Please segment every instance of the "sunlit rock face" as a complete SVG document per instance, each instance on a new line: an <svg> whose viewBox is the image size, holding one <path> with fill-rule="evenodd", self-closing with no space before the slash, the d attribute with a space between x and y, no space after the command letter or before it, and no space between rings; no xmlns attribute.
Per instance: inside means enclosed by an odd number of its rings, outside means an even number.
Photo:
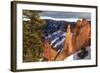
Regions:
<svg viewBox="0 0 100 73"><path fill-rule="evenodd" d="M45 40L49 42L49 47L50 45L51 49L53 49L58 52L60 51L61 52L65 49L72 50L71 49L73 50L69 52L68 50L68 54L67 56L72 54L76 52L74 51L80 50L78 49L84 48L84 50L86 46L91 45L89 44L90 42L89 43L90 35L90 24L88 23L91 23L86 20L85 22L84 19L81 23L82 26L80 28L79 25L78 26L77 22L72 22L60 21L48 20L48 23L49 25L45 27L44 31L43 31L45 36L44 37ZM83 51L79 53L75 56L77 56L81 58L79 59L83 59L87 56L90 58L88 55L89 55L90 51ZM65 30L68 28L68 23L70 26L70 33L72 34L68 35L65 34L68 34L68 31ZM77 26L75 26L77 23L78 27L79 28L74 28ZM74 34L74 33L78 33L76 37ZM73 47L73 41L73 39L75 43ZM67 46L66 48L63 46L65 46L65 42ZM71 42L72 44L70 44L68 43ZM70 37L68 36L73 35ZM72 38L75 37L77 38ZM70 47L68 46L70 45Z"/></svg>

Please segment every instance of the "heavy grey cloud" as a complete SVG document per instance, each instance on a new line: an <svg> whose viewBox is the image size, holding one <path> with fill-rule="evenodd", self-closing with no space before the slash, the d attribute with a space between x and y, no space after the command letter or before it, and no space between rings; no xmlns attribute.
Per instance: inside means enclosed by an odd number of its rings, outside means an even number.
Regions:
<svg viewBox="0 0 100 73"><path fill-rule="evenodd" d="M85 18L89 20L91 20L91 13L79 12L64 12L52 11L44 11L39 15L44 16L46 16L56 18L79 18L77 17L81 18Z"/></svg>

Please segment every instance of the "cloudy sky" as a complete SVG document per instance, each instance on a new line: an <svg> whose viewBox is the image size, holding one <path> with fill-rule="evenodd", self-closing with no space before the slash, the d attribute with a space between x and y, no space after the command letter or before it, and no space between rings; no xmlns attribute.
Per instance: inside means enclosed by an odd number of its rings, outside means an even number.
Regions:
<svg viewBox="0 0 100 73"><path fill-rule="evenodd" d="M70 19L68 18L74 19L81 18L85 18L89 20L91 20L91 14L90 13L78 12L63 12L49 11L44 11L40 14L41 18L51 18L60 19L58 18L62 19L60 18L65 19Z"/></svg>

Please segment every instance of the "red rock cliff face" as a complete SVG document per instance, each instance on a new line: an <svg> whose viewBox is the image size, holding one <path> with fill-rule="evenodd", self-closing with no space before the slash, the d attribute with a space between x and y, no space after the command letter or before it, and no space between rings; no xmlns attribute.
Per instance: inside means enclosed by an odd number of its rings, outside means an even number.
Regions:
<svg viewBox="0 0 100 73"><path fill-rule="evenodd" d="M64 50L58 54L57 53L56 51L52 49L49 43L47 41L44 45L44 57L49 61L59 60L57 61L62 60L63 60L74 53L79 50L83 47L85 47L90 44L91 31L90 33L91 30L90 25L86 19L81 20L83 21L78 20L76 24L74 30L73 28L74 33L73 37L72 34L70 30L70 25L67 29L66 35L67 37L65 39ZM55 58L56 56L56 60Z"/></svg>

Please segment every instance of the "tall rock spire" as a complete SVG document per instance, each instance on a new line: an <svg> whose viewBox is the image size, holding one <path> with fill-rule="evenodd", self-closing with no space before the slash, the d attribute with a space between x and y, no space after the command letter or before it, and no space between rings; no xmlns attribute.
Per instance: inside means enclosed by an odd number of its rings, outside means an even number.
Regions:
<svg viewBox="0 0 100 73"><path fill-rule="evenodd" d="M69 53L73 51L72 40L72 34L70 26L70 24L69 24L66 30L66 37L65 38L64 49L68 49L68 51Z"/></svg>

